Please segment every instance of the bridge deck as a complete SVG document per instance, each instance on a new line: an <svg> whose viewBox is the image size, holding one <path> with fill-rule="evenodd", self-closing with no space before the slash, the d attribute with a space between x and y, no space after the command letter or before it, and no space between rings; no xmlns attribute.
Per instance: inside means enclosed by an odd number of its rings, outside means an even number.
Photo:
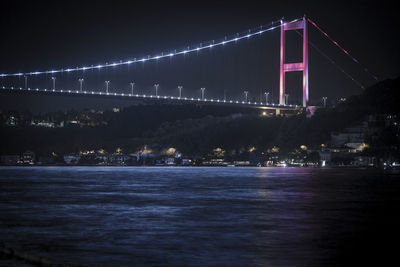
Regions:
<svg viewBox="0 0 400 267"><path fill-rule="evenodd" d="M202 98L185 97L167 96L140 94L132 94L109 92L110 93L95 91L64 90L54 90L34 88L29 88L3 87L5 86L1 87L0 86L1 92L26 93L53 95L76 96L83 96L106 97L119 98L137 100L146 100L169 101L185 103L216 105L236 106L240 107L255 108L266 110L274 110L278 109L283 110L301 110L304 108L299 105L292 105L266 104L262 102L249 102L234 100L208 99L207 98L201 99Z"/></svg>

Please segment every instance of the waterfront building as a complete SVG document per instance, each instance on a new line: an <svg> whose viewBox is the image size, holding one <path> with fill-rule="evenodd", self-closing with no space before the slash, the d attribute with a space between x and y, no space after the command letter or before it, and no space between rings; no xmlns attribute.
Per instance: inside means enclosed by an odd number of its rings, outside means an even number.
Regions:
<svg viewBox="0 0 400 267"><path fill-rule="evenodd" d="M81 157L80 155L68 154L70 155L64 155L64 162L69 165L71 164L72 165L76 165L79 161Z"/></svg>
<svg viewBox="0 0 400 267"><path fill-rule="evenodd" d="M29 150L28 150L24 152L22 156L21 160L23 164L33 165L35 162L36 157L34 152L33 152Z"/></svg>

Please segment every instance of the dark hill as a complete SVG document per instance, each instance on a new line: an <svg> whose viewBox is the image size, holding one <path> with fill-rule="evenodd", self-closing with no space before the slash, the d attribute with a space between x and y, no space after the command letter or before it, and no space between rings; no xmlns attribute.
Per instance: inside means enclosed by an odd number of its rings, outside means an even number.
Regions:
<svg viewBox="0 0 400 267"><path fill-rule="evenodd" d="M392 114L400 117L400 78L392 80L385 80L367 89L360 95L351 97L332 108L317 110L316 114L310 119L306 119L304 115L285 117L260 117L258 111L254 110L212 106L179 105L173 104L158 104L128 107L117 113L105 112L103 119L107 121L107 125L92 127L78 127L68 126L63 128L13 127L1 127L0 153L20 153L28 149L35 151L40 154L77 152L81 150L96 150L102 148L112 153L119 146L126 152L133 152L143 145L162 147L173 146L184 153L192 155L202 155L216 147L237 151L246 150L251 147L264 150L275 146L280 147L282 152L288 152L303 144L309 147L318 147L329 140L331 131L339 131L360 121L370 114Z"/></svg>

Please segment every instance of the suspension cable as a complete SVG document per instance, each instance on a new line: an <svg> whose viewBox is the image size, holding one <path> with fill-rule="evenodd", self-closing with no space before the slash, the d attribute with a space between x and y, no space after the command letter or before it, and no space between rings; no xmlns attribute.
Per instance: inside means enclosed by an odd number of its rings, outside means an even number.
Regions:
<svg viewBox="0 0 400 267"><path fill-rule="evenodd" d="M216 42L214 40L206 42L201 43L197 45L187 46L183 49L179 50L172 50L173 52L162 53L154 55L148 55L147 57L139 58L111 63L100 64L80 67L70 68L55 69L51 70L41 71L13 73L4 73L0 74L0 77L21 76L27 76L45 74L53 74L67 72L86 71L84 70L100 69L108 67L112 67L124 65L128 65L134 63L142 63L154 60L158 60L164 58L170 58L177 55L185 55L190 53L197 52L219 46L223 46L230 43L235 43L238 41L250 38L251 37L258 36L266 32L282 27L280 20L274 21L271 24L263 25L245 32L235 34L230 36L230 39L224 38ZM292 23L300 20L300 17L291 21L284 23L287 24Z"/></svg>
<svg viewBox="0 0 400 267"><path fill-rule="evenodd" d="M379 80L377 76L373 74L364 66L353 56L346 50L337 42L332 38L324 31L314 22L310 19L308 17L308 21L326 37L336 46L343 52L348 56L355 62L361 66L365 72L377 81Z"/></svg>
<svg viewBox="0 0 400 267"><path fill-rule="evenodd" d="M365 89L365 87L358 81L354 78L341 67L332 59L325 53L315 45L315 44L308 40L308 44L309 44L318 52L323 56L332 64L344 74L360 87L360 88ZM296 34L297 33L301 36L303 36L300 32L296 30Z"/></svg>

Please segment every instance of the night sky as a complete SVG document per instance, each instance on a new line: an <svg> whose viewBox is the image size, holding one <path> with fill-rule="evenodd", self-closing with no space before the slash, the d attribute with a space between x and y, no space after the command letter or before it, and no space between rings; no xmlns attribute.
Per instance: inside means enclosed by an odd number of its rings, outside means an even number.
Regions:
<svg viewBox="0 0 400 267"><path fill-rule="evenodd" d="M55 1L51 3L32 1L2 1L0 21L1 27L0 73L26 72L96 64L123 60L166 52L233 34L268 24L281 18L292 19L307 15L381 80L396 77L400 74L398 69L400 40L398 33L395 7L382 1L366 1L341 3L337 1L300 1L296 2L284 1L258 3L249 1L238 3L217 1L209 2L202 1L170 2L134 1L121 2L117 1ZM92 90L104 90L104 80L111 80L110 88L119 92L129 91L129 81L135 80L137 93L153 93L152 84L160 83L160 94L177 94L176 85L184 85L184 95L199 97L199 87L206 87L208 97L222 97L225 89L229 98L240 99L244 90L250 91L250 98L258 100L261 91L270 91L273 99L277 102L279 83L279 29L257 37L224 47L185 56L132 66L57 75L57 86L63 88L78 88L77 78L85 77L85 88ZM361 93L362 89L310 46L310 98L315 104L324 96L333 99ZM118 105L130 105L130 101L115 101L100 99L40 96L1 93L0 109L27 109L38 111L88 107L108 107ZM330 57L342 68L366 87L376 82L364 72L363 67L356 64L325 38L313 26L309 25L309 40ZM287 87L293 104L301 101L300 75L294 74L288 76ZM296 61L300 56L300 36L293 32L288 35L288 61ZM50 75L28 80L30 87L51 88ZM0 78L0 85L13 86L23 86L22 79Z"/></svg>

